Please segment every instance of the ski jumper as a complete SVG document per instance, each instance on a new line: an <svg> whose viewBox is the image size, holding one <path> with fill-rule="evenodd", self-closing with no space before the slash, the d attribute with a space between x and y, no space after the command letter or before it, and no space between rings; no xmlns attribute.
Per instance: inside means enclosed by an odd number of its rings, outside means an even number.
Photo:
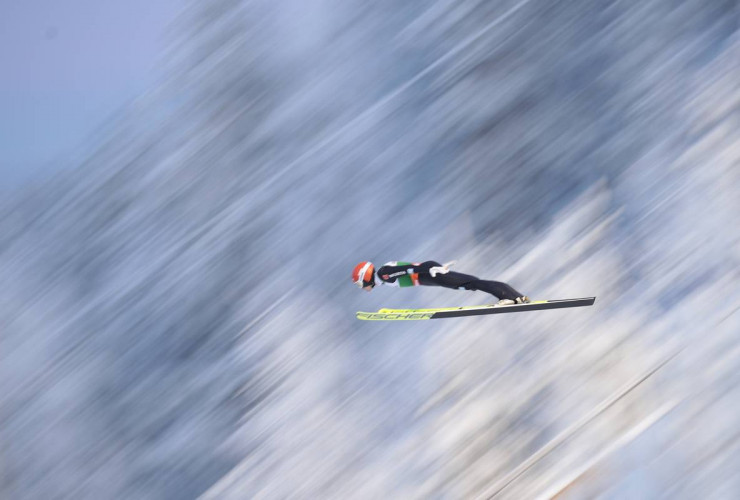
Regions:
<svg viewBox="0 0 740 500"><path fill-rule="evenodd" d="M396 261L386 263L375 272L381 283L403 287L423 285L428 286L439 286L447 288L476 291L482 291L493 295L499 299L515 299L524 296L507 284L502 282L487 280L482 280L474 276L452 271L443 274L438 273L433 278L428 271L433 267L441 267L442 265L435 261L428 261L421 263L414 263Z"/></svg>

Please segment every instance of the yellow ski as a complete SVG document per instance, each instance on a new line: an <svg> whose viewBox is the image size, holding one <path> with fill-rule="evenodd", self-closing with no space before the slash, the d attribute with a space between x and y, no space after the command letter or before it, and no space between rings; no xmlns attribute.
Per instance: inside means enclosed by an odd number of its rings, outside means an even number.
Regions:
<svg viewBox="0 0 740 500"><path fill-rule="evenodd" d="M384 308L376 312L357 312L356 317L361 320L422 320L504 313L551 309L567 308L589 306L593 305L596 297L587 297L587 298L533 301L525 304L519 304L498 306L490 305L424 309L392 309Z"/></svg>
<svg viewBox="0 0 740 500"><path fill-rule="evenodd" d="M401 309L383 308L378 310L378 313L398 313L421 312L459 311L470 310L485 309L495 307L510 307L508 306L496 306L492 304L487 304L483 305L436 308L414 309ZM546 300L541 300L539 301L530 301L529 304L546 303Z"/></svg>

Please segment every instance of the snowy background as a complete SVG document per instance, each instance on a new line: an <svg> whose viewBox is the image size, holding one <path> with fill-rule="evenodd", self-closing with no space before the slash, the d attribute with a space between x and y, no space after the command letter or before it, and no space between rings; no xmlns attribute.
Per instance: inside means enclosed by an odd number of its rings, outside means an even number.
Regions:
<svg viewBox="0 0 740 500"><path fill-rule="evenodd" d="M736 1L508 1L212 0L191 5L177 18L160 66L161 79L99 130L80 164L3 193L0 203L0 494L4 498L538 498L740 498L740 39ZM482 294L436 289L358 291L349 280L354 264L367 260L458 260L457 270L507 282L534 298L598 297L592 308L425 322L358 322L353 312L387 307L451 306L491 302Z"/></svg>

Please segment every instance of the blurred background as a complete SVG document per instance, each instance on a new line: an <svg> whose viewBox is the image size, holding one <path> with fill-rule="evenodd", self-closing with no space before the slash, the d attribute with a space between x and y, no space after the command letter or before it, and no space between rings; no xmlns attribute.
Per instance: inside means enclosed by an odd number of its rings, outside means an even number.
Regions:
<svg viewBox="0 0 740 500"><path fill-rule="evenodd" d="M0 498L98 498L740 498L740 115L738 7L734 0L456 1L220 0L103 6L80 0L64 5L41 1L0 7L0 145ZM597 296L594 307L422 322L359 322L353 313L387 307L435 307L491 303L490 295L433 288L359 290L351 284L351 269L361 260L455 260L459 271L508 282L534 299Z"/></svg>

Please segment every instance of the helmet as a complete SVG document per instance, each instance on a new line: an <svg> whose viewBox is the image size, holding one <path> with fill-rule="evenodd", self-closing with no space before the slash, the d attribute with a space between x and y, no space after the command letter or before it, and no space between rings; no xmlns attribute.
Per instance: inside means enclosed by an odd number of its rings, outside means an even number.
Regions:
<svg viewBox="0 0 740 500"><path fill-rule="evenodd" d="M367 286L375 286L374 273L374 267L372 262L360 262L354 269L352 275L352 280L358 287L363 288Z"/></svg>

